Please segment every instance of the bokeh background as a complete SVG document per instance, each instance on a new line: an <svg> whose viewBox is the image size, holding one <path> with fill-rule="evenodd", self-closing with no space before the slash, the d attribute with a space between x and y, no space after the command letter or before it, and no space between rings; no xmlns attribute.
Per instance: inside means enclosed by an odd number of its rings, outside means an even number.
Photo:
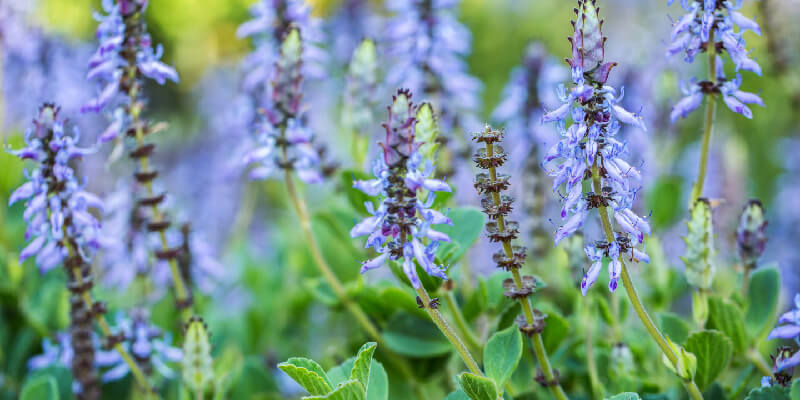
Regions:
<svg viewBox="0 0 800 400"><path fill-rule="evenodd" d="M252 353L274 360L297 354L321 354L335 359L340 350L308 327L324 327L327 336L346 335L350 330L332 322L324 304L336 302L313 288L319 286L295 225L279 183L250 184L227 168L250 129L231 106L240 100L241 59L252 49L250 42L236 37L237 26L248 19L251 0L151 0L147 17L154 42L164 44L164 61L177 67L181 83L148 87L150 107L156 118L168 122L170 128L155 139L160 144L155 163L161 167L176 215L202 233L226 271L225 280L206 301L207 314L216 335L230 340L244 354ZM777 263L783 272L785 303L800 283L800 126L800 0L747 0L743 12L760 22L764 35L745 34L749 47L764 70L763 77L746 74L742 89L760 94L768 107L755 109L752 121L723 108L718 111L706 194L721 201L715 210L719 265L736 266L735 231L739 212L749 198L761 198L768 213L768 243L764 261ZM664 267L680 270L688 191L696 173L702 116L699 112L670 125L669 109L680 97L680 80L703 72L704 64L686 65L679 56L667 60L664 55L672 18L680 17L682 10L663 1L601 0L607 44L606 59L620 62L609 83L626 88L626 108L642 112L649 131L627 133L633 154L645 176L641 208L649 213L664 254ZM77 110L97 89L85 80L86 62L95 47L92 10L100 10L100 0L0 0L13 3L25 15L21 40L3 41L0 127L6 145L19 148L24 130L42 101L57 101L80 127L87 144L103 129L101 117L80 115ZM459 19L472 31L473 43L468 70L483 82L481 119L488 120L502 99L502 91L531 41L541 43L556 63L568 55L573 4L563 0L464 0L459 7ZM63 293L57 276L39 277L35 267L17 264L16 258L23 244L22 207L0 207L0 302L4 321L14 321L14 329L0 329L2 343L18 343L0 348L6 385L18 385L27 357L37 352L41 338L66 325ZM355 279L362 254L359 243L347 239L346 231L357 214L336 192L347 179L309 190L320 240L342 279ZM325 88L311 82L307 99L316 118L315 133L344 165L352 165L339 125L339 106L329 98L315 98L314 93ZM99 154L84 160L83 172L91 176L92 189L106 196L114 191L119 170ZM22 182L24 165L10 154L0 153L0 203L5 204L9 193ZM313 14L324 19L336 15L345 0L313 0ZM465 204L477 202L468 179L456 185ZM342 68L327 71L334 82L342 79ZM491 270L479 261L472 264L480 274ZM157 312L154 318L169 321L169 311ZM377 141L383 129L377 124L372 134ZM372 1L374 8L381 11L381 1ZM303 323L293 323L300 312Z"/></svg>

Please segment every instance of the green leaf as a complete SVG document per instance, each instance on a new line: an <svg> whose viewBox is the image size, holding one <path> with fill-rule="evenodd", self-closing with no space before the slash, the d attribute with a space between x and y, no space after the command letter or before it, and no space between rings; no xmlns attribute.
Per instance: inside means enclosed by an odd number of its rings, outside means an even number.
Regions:
<svg viewBox="0 0 800 400"><path fill-rule="evenodd" d="M701 389L707 388L719 375L726 367L732 355L733 345L730 339L722 333L717 331L703 331L692 334L686 342L685 348L697 357L697 370L695 376L695 381Z"/></svg>
<svg viewBox="0 0 800 400"><path fill-rule="evenodd" d="M617 394L611 397L607 398L607 400L639 400L640 398L638 394L633 392L627 392L623 393Z"/></svg>
<svg viewBox="0 0 800 400"><path fill-rule="evenodd" d="M447 354L451 352L450 344L434 324L428 320L424 320L405 313L397 313L388 322L383 335L387 347L391 350L399 354L414 357L435 357Z"/></svg>
<svg viewBox="0 0 800 400"><path fill-rule="evenodd" d="M495 333L487 342L484 352L484 368L487 376L494 381L497 387L503 388L517 366L521 358L523 350L522 339L519 329L515 326L511 326L503 331Z"/></svg>
<svg viewBox="0 0 800 400"><path fill-rule="evenodd" d="M470 400L469 396L461 390L460 389L456 391L449 394L444 400Z"/></svg>
<svg viewBox="0 0 800 400"><path fill-rule="evenodd" d="M791 399L792 400L800 400L800 380L796 380L791 387L790 395Z"/></svg>
<svg viewBox="0 0 800 400"><path fill-rule="evenodd" d="M755 389L750 392L744 400L793 400L789 395L789 389L777 386L771 386L769 387L764 387Z"/></svg>
<svg viewBox="0 0 800 400"><path fill-rule="evenodd" d="M458 378L461 388L471 400L497 400L498 394L494 382L487 378L478 376L474 374L464 372Z"/></svg>
<svg viewBox="0 0 800 400"><path fill-rule="evenodd" d="M324 395L309 396L302 399L306 400L365 400L365 390L362 384L355 380L349 380L339 386L333 391L328 394Z"/></svg>
<svg viewBox="0 0 800 400"><path fill-rule="evenodd" d="M312 395L318 396L327 394L331 392L333 386L327 375L319 364L312 360L305 358L296 357L290 359L285 362L278 364L278 367L288 375Z"/></svg>
<svg viewBox="0 0 800 400"><path fill-rule="evenodd" d="M764 330L769 328L775 312L780 292L780 273L776 267L769 267L767 268L761 268L752 273L750 279L750 284L748 288L747 309L745 319L746 326L750 337L758 337Z"/></svg>
<svg viewBox="0 0 800 400"><path fill-rule="evenodd" d="M369 378L369 385L366 390L366 400L388 400L389 396L389 386L387 373L381 363L377 361L373 358L371 364ZM346 381L347 381L355 363L356 357L351 357L338 366L332 368L326 373L335 386Z"/></svg>
<svg viewBox="0 0 800 400"><path fill-rule="evenodd" d="M373 355L378 344L374 342L368 342L362 346L357 355L350 374L350 379L359 381L368 391L369 385L370 369L371 367Z"/></svg>
<svg viewBox="0 0 800 400"><path fill-rule="evenodd" d="M719 383L715 382L703 394L704 400L729 400L723 388Z"/></svg>
<svg viewBox="0 0 800 400"><path fill-rule="evenodd" d="M747 334L745 326L743 313L739 307L718 297L709 297L709 319L708 328L720 330L732 340L734 348L737 352L742 353L746 350L747 342Z"/></svg>
<svg viewBox="0 0 800 400"><path fill-rule="evenodd" d="M26 381L23 386L21 391L20 400L58 400L59 396L58 387L55 378L49 375L43 375Z"/></svg>
<svg viewBox="0 0 800 400"><path fill-rule="evenodd" d="M663 312L657 314L660 327L665 336L669 337L674 342L678 344L682 344L686 342L689 334L690 328L689 324L682 319L679 315L669 312Z"/></svg>
<svg viewBox="0 0 800 400"><path fill-rule="evenodd" d="M445 243L440 246L436 253L437 258L443 263L447 265L452 265L459 261L479 237L484 228L485 220L484 214L476 208L470 208L464 207L449 210L447 215L452 221L453 225L440 225L435 228L448 235L452 241L451 243Z"/></svg>

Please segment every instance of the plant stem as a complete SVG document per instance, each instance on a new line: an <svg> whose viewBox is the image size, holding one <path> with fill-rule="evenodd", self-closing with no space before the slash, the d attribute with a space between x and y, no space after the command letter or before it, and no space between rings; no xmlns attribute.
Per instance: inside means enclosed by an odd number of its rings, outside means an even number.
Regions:
<svg viewBox="0 0 800 400"><path fill-rule="evenodd" d="M749 283L750 273L755 267L754 263L748 263L743 266L742 286L741 284L742 296L743 299L747 299L749 287Z"/></svg>
<svg viewBox="0 0 800 400"><path fill-rule="evenodd" d="M453 316L456 327L460 332L469 348L480 358L483 348L483 346L480 341L476 336L464 316L451 290L445 290L444 299Z"/></svg>
<svg viewBox="0 0 800 400"><path fill-rule="evenodd" d="M759 353L754 349L750 349L746 355L747 358L760 373L764 376L773 376L773 372L771 368L767 365Z"/></svg>
<svg viewBox="0 0 800 400"><path fill-rule="evenodd" d="M585 341L586 339L586 356L587 368L594 398L602 398L605 394L605 388L599 378L594 352L593 333L593 326L591 318L586 318L585 324L586 334ZM591 308L591 296L587 298L587 303L586 308ZM584 309L584 317L591 316Z"/></svg>
<svg viewBox="0 0 800 400"><path fill-rule="evenodd" d="M461 339L448 323L436 306L432 305L430 297L424 287L420 286L416 291L423 304L424 308L428 313L434 323L450 342L459 354L463 361L471 372L476 375L483 377L484 376L478 365Z"/></svg>
<svg viewBox="0 0 800 400"><path fill-rule="evenodd" d="M308 244L316 266L337 297L371 339L377 342L380 347L384 350L387 357L413 385L415 391L421 394L421 390L411 369L407 362L388 349L376 325L371 322L368 316L357 303L348 296L342 284L324 258L312 231L310 216L305 203L298 194L290 171L285 171L285 181L290 200L298 216L305 239ZM283 157L287 157L285 148Z"/></svg>
<svg viewBox="0 0 800 400"><path fill-rule="evenodd" d="M650 335L673 366L677 368L678 362L678 357L672 350L664 337L652 320L640 299L631 279L627 266L620 254L619 259L621 266L621 276L625 290L636 313ZM601 205L598 209L606 238L609 243L614 242L615 238L606 207ZM703 397L693 380L685 380L684 384L691 398L697 400L702 400ZM601 184L598 168L596 165L592 167L592 177L595 192L601 193Z"/></svg>
<svg viewBox="0 0 800 400"><path fill-rule="evenodd" d="M553 396L560 400L564 400L568 398L557 379L554 371L551 365L540 333L534 332L530 337L532 346L542 372L546 380L551 383L556 383L548 386ZM527 325L531 326L535 323L534 318L534 313L528 296L523 296L518 299L521 306L525 319ZM512 277L517 290L521 290L523 287L522 279L518 268L511 268ZM513 250L510 241L503 240L502 244L506 257L510 259L514 258ZM506 230L504 217L501 213L497 218L497 226L498 232L503 232ZM488 140L485 144L486 155L491 157L494 153L494 144ZM500 207L500 193L495 191L491 193L492 201L495 207ZM489 169L490 180L497 181L497 171L495 167Z"/></svg>
<svg viewBox="0 0 800 400"><path fill-rule="evenodd" d="M698 169L698 176L692 190L689 205L690 209L696 200L702 195L705 178L706 176L707 164L712 133L716 102L716 97L714 93L708 93L705 112L704 131ZM712 28L709 34L707 54L708 52L708 78L712 85L716 83L716 52L714 49L714 32Z"/></svg>
<svg viewBox="0 0 800 400"><path fill-rule="evenodd" d="M148 394L148 398L160 399L157 393L151 386L146 376L130 354L119 342L113 347L119 354L130 370L136 381ZM92 313L102 332L104 337L110 337L112 334L110 327L103 314L99 313ZM80 265L77 265L72 268L72 272L78 285L81 286L85 283ZM83 301L87 309L91 310L94 303L90 291L84 291L82 294ZM73 256L74 251L66 240L64 245L67 247L68 257Z"/></svg>

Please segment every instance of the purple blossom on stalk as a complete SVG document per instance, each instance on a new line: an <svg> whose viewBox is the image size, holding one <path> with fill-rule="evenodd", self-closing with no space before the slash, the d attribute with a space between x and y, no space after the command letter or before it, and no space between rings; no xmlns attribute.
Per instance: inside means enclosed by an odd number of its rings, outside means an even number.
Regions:
<svg viewBox="0 0 800 400"><path fill-rule="evenodd" d="M127 92L132 84L129 71L135 67L142 75L155 81L159 84L163 84L168 80L178 82L179 78L176 70L160 61L163 54L163 47L159 44L154 50L151 38L143 23L132 26L126 26L126 18L133 14L146 12L148 0L103 0L102 5L105 15L96 12L95 19L99 22L96 35L99 42L99 47L89 61L88 79L97 81L100 85L99 94L81 109L85 112L100 112L110 105L116 106L109 114L111 123L99 137L100 142L108 142L117 138L122 132L126 132L132 123L130 113L125 108L130 106ZM128 51L135 51L133 55L127 54Z"/></svg>
<svg viewBox="0 0 800 400"><path fill-rule="evenodd" d="M433 103L433 108L440 111L439 120L442 130L447 132L460 128L465 131L479 124L474 115L480 107L480 93L482 86L479 80L469 74L464 57L469 55L472 39L469 30L457 20L454 9L458 6L459 0L399 0L387 2L387 8L396 15L387 26L385 39L389 47L389 56L394 58L386 80L392 85L409 87L412 92L421 93Z"/></svg>
<svg viewBox="0 0 800 400"><path fill-rule="evenodd" d="M572 58L566 61L572 66L573 87L567 91L562 84L558 91L563 105L541 116L543 122L557 122L562 139L551 147L544 156L542 165L553 179L553 191L557 192L563 184L565 195L560 195L562 202L561 216L565 221L556 231L554 237L555 244L577 232L584 224L592 209L596 208L601 212L610 209L618 229L612 242L600 240L587 247L585 251L592 265L580 284L583 293L593 285L599 275L603 256L612 260L609 266L609 290L615 292L621 272L620 256L626 255L631 261L649 261L649 257L636 247L650 231L649 223L631 210L640 187L641 173L622 158L628 151L625 141L615 138L623 123L646 130L642 117L619 106L625 92L605 84L611 69L616 63L603 63L605 37L601 33L602 23L599 19L594 1L579 1L576 10L575 32L571 40L573 47ZM595 181L598 192L583 190L583 180ZM567 116L571 117L573 124L566 128Z"/></svg>
<svg viewBox="0 0 800 400"><path fill-rule="evenodd" d="M24 219L29 223L24 237L30 241L20 253L20 262L32 256L42 272L50 270L63 262L69 254L65 244L68 240L83 260L89 260L100 246L99 233L100 225L89 209L103 210L102 201L95 195L84 190L86 181L79 181L69 162L94 151L76 146L80 136L76 130L73 134L65 133L64 121L59 118L59 108L45 103L40 110L39 116L25 134L26 148L9 151L23 160L30 160L38 163L34 169L25 173L28 180L10 195L9 206L24 199L25 203Z"/></svg>
<svg viewBox="0 0 800 400"><path fill-rule="evenodd" d="M302 102L303 64L303 45L299 29L293 28L286 36L281 45L281 58L275 63L270 95L266 105L261 111L263 118L257 125L256 144L244 157L243 164L254 166L249 173L250 179L259 180L270 178L282 170L294 170L302 181L309 183L321 183L323 178L320 152L314 147L312 133L305 123L305 115Z"/></svg>
<svg viewBox="0 0 800 400"><path fill-rule="evenodd" d="M171 334L164 332L150 321L150 314L146 309L140 308L131 311L127 316L121 313L116 316L116 329L125 340L123 344L147 375L151 375L154 370L160 376L168 380L176 375L170 364L179 363L182 359L183 354L180 348L171 345ZM115 360L111 360L103 366L109 367L102 376L103 381L113 381L121 379L130 373L130 368L120 357Z"/></svg>
<svg viewBox="0 0 800 400"><path fill-rule="evenodd" d="M721 93L726 106L733 111L752 119L752 113L745 104L765 105L758 95L737 90L741 83L741 78L737 73L737 78L729 81L725 78L723 60L719 55L727 51L737 71L744 70L753 72L760 76L762 72L757 62L750 58L743 36L743 31L750 30L759 35L762 33L757 23L745 17L737 11L741 8L742 0L735 1L729 0L720 1L712 0L681 0L681 5L688 12L674 23L666 56L670 57L681 52L685 53L684 60L689 63L693 62L696 55L713 49L716 54L716 73L718 82L690 80L688 87L681 88L685 96L675 104L671 116L673 123L678 117L685 118L701 104L703 95ZM675 0L669 0L668 5L672 4ZM738 26L739 32L734 31Z"/></svg>
<svg viewBox="0 0 800 400"><path fill-rule="evenodd" d="M321 22L311 16L311 9L305 0L260 0L252 6L250 11L253 19L240 25L236 33L239 38L251 37L256 49L244 60L243 67L245 71L244 86L245 91L252 93L256 98L258 104L270 96L261 94L269 91L269 83L273 78L274 71L272 67L280 58L281 43L293 28L299 29L303 34L304 45L302 58L306 61L302 65L304 75L315 78L321 78L326 76L325 64L327 60L327 56L321 45L324 38L321 28Z"/></svg>
<svg viewBox="0 0 800 400"><path fill-rule="evenodd" d="M417 106L412 103L410 91L400 89L393 98L393 103L389 108L388 122L383 125L386 131L386 139L379 144L383 150L383 156L376 159L372 170L377 179L354 182L353 186L371 196L379 196L381 202L376 209L371 201L364 204L371 215L355 225L350 232L351 237L368 236L366 247L375 249L380 255L362 263L361 273L381 266L388 261L402 261L402 268L414 288L419 288L421 284L416 268L417 264L431 276L447 279L444 268L435 263L435 252L441 242L451 242L447 234L434 230L432 225L451 224L451 220L440 212L432 208L435 192L451 192L450 187L445 181L430 178L435 168L430 160L424 160L418 149L424 144L415 139Z"/></svg>

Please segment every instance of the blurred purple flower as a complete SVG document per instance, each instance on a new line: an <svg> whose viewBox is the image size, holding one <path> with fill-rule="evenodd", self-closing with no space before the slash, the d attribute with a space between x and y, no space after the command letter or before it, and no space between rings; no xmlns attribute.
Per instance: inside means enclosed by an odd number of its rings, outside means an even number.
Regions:
<svg viewBox="0 0 800 400"><path fill-rule="evenodd" d="M26 147L9 152L24 160L31 160L37 163L36 167L25 175L28 180L10 195L9 206L21 200L26 200L23 216L28 223L25 238L31 242L20 252L20 262L34 256L42 273L60 264L69 253L64 244L67 240L85 260L90 259L100 245L99 232L100 224L91 213L90 209L103 210L102 201L95 195L84 190L85 181L79 181L69 162L94 150L76 147L80 135L76 132L71 135L64 132L64 123L59 116L59 108L46 104L40 110L39 116L25 134Z"/></svg>
<svg viewBox="0 0 800 400"><path fill-rule="evenodd" d="M778 326L771 331L767 340L778 339L792 339L800 346L800 294L797 294L794 299L794 309L781 315L778 322ZM780 372L786 369L790 369L800 365L800 350L793 353L785 357L779 357L775 359L775 364L774 368L776 373Z"/></svg>
<svg viewBox="0 0 800 400"><path fill-rule="evenodd" d="M176 375L170 364L179 363L182 358L182 350L171 345L171 334L163 331L151 322L149 311L140 307L131 311L127 316L121 313L117 314L115 330L126 339L123 345L148 375L154 370L163 378L170 379ZM103 381L114 381L124 378L130 371L129 366L120 358L108 360L103 366L108 368L102 376Z"/></svg>
<svg viewBox="0 0 800 400"><path fill-rule="evenodd" d="M454 128L466 131L476 130L481 127L475 115L481 107L480 94L482 86L479 80L469 74L467 64L463 58L469 55L472 40L470 31L457 20L455 10L459 0L397 0L387 3L387 8L396 15L388 24L384 39L388 46L388 56L392 58L391 66L388 72L387 80L392 87L408 87L412 92L422 95L426 101L430 101L439 115L438 119L443 132L451 132Z"/></svg>

